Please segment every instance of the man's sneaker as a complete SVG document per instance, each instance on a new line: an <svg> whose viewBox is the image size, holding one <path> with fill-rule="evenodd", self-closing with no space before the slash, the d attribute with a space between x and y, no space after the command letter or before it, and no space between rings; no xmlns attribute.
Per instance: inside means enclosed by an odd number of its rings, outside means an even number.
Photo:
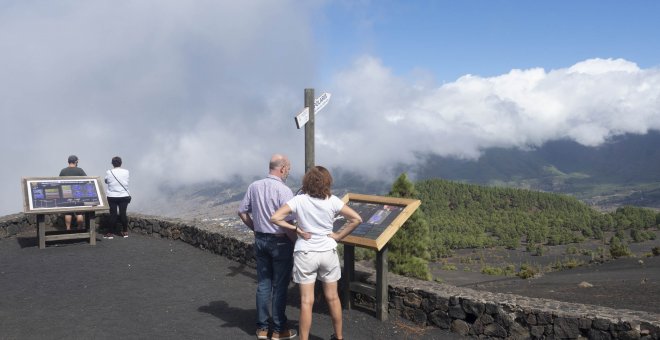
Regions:
<svg viewBox="0 0 660 340"><path fill-rule="evenodd" d="M106 239L112 239L114 238L112 233L107 233L103 235L103 238Z"/></svg>
<svg viewBox="0 0 660 340"><path fill-rule="evenodd" d="M296 330L292 329L288 329L280 332L273 332L271 339L274 340L278 340L291 339L296 338L297 334Z"/></svg>
<svg viewBox="0 0 660 340"><path fill-rule="evenodd" d="M268 330L266 329L257 329L257 339L263 339L261 340L268 339Z"/></svg>
<svg viewBox="0 0 660 340"><path fill-rule="evenodd" d="M124 238L128 238L128 232L123 232L121 233Z"/></svg>
<svg viewBox="0 0 660 340"><path fill-rule="evenodd" d="M257 339L261 339L263 340L268 339L268 329L257 329L256 333Z"/></svg>

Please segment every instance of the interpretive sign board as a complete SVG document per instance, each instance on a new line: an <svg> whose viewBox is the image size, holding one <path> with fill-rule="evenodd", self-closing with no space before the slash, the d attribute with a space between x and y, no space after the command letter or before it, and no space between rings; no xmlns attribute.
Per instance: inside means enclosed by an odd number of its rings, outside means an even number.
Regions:
<svg viewBox="0 0 660 340"><path fill-rule="evenodd" d="M96 245L95 211L108 210L108 205L106 196L102 186L100 177L82 176L66 176L64 177L23 177L21 184L23 189L24 203L24 212L28 214L35 214L37 222L37 237L39 249L45 249L47 241L54 241L76 239L89 239L90 245ZM84 226L78 226L78 230L54 231L46 231L45 214L57 214L55 213L84 214Z"/></svg>
<svg viewBox="0 0 660 340"><path fill-rule="evenodd" d="M101 177L83 176L77 176L73 177L26 177L22 178L22 183L24 198L24 213L43 214L69 212L79 212L105 210L108 209L107 199L101 183Z"/></svg>
<svg viewBox="0 0 660 340"><path fill-rule="evenodd" d="M342 199L346 204L357 212L362 218L363 222L350 234L341 241L342 243L359 246L375 250L381 250L405 222L421 204L421 200L347 193ZM345 225L345 220L341 217L335 221L334 227L334 231L339 231Z"/></svg>
<svg viewBox="0 0 660 340"><path fill-rule="evenodd" d="M350 310L352 303L352 291L374 297L376 301L376 315L379 320L386 320L388 316L388 269L387 256L388 250L387 243L421 204L419 200L347 193L342 199L345 203L359 214L363 221L355 230L341 241L344 245L344 260L345 288L343 293L345 306ZM355 281L355 246L368 248L376 251L376 287L362 282ZM346 221L342 218L335 220L334 231L339 231L344 228Z"/></svg>

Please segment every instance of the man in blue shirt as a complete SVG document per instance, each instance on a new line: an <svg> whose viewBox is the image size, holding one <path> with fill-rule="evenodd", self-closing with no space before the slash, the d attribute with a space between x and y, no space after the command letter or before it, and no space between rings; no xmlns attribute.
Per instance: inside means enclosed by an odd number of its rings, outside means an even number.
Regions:
<svg viewBox="0 0 660 340"><path fill-rule="evenodd" d="M293 197L293 192L285 184L291 168L288 158L284 155L276 154L271 157L269 165L269 173L266 178L253 182L248 188L238 210L238 214L244 224L254 231L255 237L254 247L257 266L258 285L256 295L257 321L257 339L268 339L269 328L269 306L272 301L272 340L291 339L297 336L296 330L288 328L285 312L288 287L290 281L293 262L293 248L295 235L286 233L287 231L270 222L271 215L280 207Z"/></svg>

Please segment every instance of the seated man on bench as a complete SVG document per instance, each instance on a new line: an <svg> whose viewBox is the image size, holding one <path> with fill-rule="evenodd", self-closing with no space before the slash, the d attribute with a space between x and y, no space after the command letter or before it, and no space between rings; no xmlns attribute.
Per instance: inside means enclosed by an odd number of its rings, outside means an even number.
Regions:
<svg viewBox="0 0 660 340"><path fill-rule="evenodd" d="M59 176L87 176L84 170L78 167L78 163L79 159L76 155L70 155L68 158L68 166L61 170ZM71 230L71 226L73 215L77 215L76 216L77 229L85 229L84 218L83 213L69 213L64 216L65 220L66 230Z"/></svg>

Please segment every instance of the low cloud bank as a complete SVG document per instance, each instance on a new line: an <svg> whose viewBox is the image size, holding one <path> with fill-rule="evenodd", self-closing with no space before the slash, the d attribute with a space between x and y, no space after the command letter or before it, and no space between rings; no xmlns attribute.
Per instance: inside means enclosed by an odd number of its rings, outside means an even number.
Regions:
<svg viewBox="0 0 660 340"><path fill-rule="evenodd" d="M290 154L296 177L304 167L304 132L295 128L293 117L302 107L304 88L317 85L312 24L303 19L317 8L305 8L295 1L245 3L158 1L122 2L25 2L8 3L0 13L0 83L2 123L0 137L7 165L0 172L0 184L7 189L0 197L0 215L22 210L20 178L24 176L54 176L65 166L68 154L76 154L87 174L102 176L114 155L121 155L132 174L132 192L136 203L164 197L159 188L215 181L249 180L267 173L267 160L274 151ZM564 68L553 70L536 69L514 70L494 78L466 75L449 84L434 84L428 75L413 79L397 76L375 56L365 56L334 76L330 83L316 87L317 96L326 91L332 93L331 101L316 119L316 163L357 172L371 179L392 179L392 169L403 164L414 165L424 153L474 159L488 147L533 148L553 139L570 139L591 147L605 143L609 138L626 133L641 134L660 127L660 73L657 68L641 69L632 61L617 59L589 59Z"/></svg>
<svg viewBox="0 0 660 340"><path fill-rule="evenodd" d="M347 70L336 76L334 101L318 119L320 146L321 151L332 163L377 176L397 163L415 164L420 154L430 154L471 159L477 158L484 149L495 147L528 149L538 147L551 140L570 139L586 146L599 146L615 136L626 134L645 134L648 130L660 130L660 68L640 69L635 63L620 59L589 59L566 68L547 71L541 68L513 70L506 74L487 78L468 74L452 82L438 86L406 80L396 76L375 57L363 57Z"/></svg>

